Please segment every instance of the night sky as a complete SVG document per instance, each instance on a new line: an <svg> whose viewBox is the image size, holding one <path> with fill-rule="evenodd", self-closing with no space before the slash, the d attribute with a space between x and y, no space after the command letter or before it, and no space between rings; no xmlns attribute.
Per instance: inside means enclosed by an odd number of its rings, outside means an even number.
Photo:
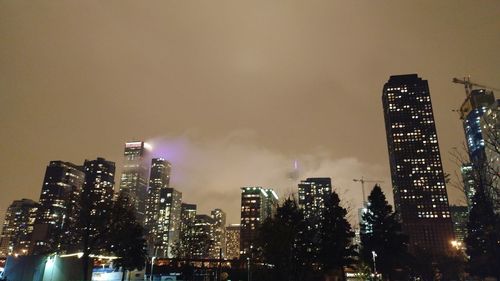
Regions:
<svg viewBox="0 0 500 281"><path fill-rule="evenodd" d="M331 176L336 189L351 209L357 208L361 200L360 186L351 179L363 177L385 181L383 188L392 199L381 98L382 86L392 74L417 73L429 82L445 172L455 174L457 167L449 153L464 143L463 131L456 110L465 97L463 86L451 83L451 78L471 75L473 81L500 88L500 1L377 1L36 1L2 1L0 5L0 125L2 139L0 143L0 222L11 200L26 198L38 200L46 166L50 160L62 160L80 164L86 159L105 157L121 166L124 142L128 140L150 140L155 148L155 153L173 162L173 185L183 193L184 201L198 204L202 213L219 207L228 213L228 223L239 222L240 186L252 185L273 187L283 195L289 194L296 184L289 176L297 158L301 179L310 176ZM448 185L451 203L464 203L463 195ZM120 172L118 168L116 180L118 186Z"/></svg>

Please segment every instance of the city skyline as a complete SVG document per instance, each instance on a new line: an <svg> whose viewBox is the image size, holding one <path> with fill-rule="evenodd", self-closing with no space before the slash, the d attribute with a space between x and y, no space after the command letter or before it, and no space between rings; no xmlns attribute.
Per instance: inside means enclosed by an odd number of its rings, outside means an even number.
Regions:
<svg viewBox="0 0 500 281"><path fill-rule="evenodd" d="M286 175L297 158L302 171L301 178L323 176L332 178L334 188L355 207L361 206L360 184L352 182L352 178L382 179L384 192L392 199L382 112L379 97L384 82L393 74L417 73L429 81L445 172L452 174L458 170L447 152L464 144L462 123L455 112L465 97L462 86L451 84L451 78L470 74L473 81L499 87L500 64L496 55L500 41L496 34L498 3L479 5L463 2L384 4L351 4L319 3L305 7L293 3L284 10L278 4L230 4L207 6L200 12L187 4L155 4L139 7L128 3L111 15L112 5L102 4L102 10L86 18L77 13L88 8L86 4L37 4L37 9L17 3L1 4L0 18L6 19L0 27L0 36L7 39L1 53L0 86L1 125L4 137L0 152L5 157L0 170L0 185L4 194L0 200L0 221L11 202L22 198L39 199L45 167L52 159L82 164L85 159L105 158L116 163L116 175L121 175L123 143L135 139L179 145L180 152L162 155L173 164L172 185L182 191L187 201L198 204L201 214L218 207L228 212L228 223L237 223L239 190L241 186L254 185L269 186L285 194L292 185ZM465 203L460 194L449 186L450 204ZM342 14L346 11L358 11L358 19L351 21ZM344 22L352 22L352 32L343 33ZM199 180L187 179L186 174L200 172ZM466 20L467 13L472 11L477 18L473 21ZM249 24L257 18L262 18L257 25ZM243 8L248 18L238 16ZM233 148L232 152L221 152L227 147ZM115 176L115 191L120 181ZM425 15L426 22L418 20Z"/></svg>

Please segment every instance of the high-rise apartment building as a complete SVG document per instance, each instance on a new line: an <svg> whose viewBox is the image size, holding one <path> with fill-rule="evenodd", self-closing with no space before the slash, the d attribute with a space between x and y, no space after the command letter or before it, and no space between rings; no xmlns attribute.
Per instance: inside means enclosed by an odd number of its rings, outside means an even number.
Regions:
<svg viewBox="0 0 500 281"><path fill-rule="evenodd" d="M151 149L147 143L140 141L133 141L125 143L124 156L124 163L121 177L120 188L120 192L125 193L129 196L132 201L137 213L137 220L142 224L144 223L146 207L146 202L148 187L149 159L149 152Z"/></svg>
<svg viewBox="0 0 500 281"><path fill-rule="evenodd" d="M5 257L8 255L25 255L29 252L34 223L39 204L32 200L28 199L23 199L21 200L15 200L8 208L6 213L2 231L0 237L0 257Z"/></svg>
<svg viewBox="0 0 500 281"><path fill-rule="evenodd" d="M466 206L461 206L451 205L450 207L450 211L453 224L453 227L456 243L457 241L456 245L465 245L464 240L467 235L468 212L468 207Z"/></svg>
<svg viewBox="0 0 500 281"><path fill-rule="evenodd" d="M435 254L443 254L450 248L450 242L453 238L453 231L445 182L431 100L427 81L420 78L415 74L391 76L388 82L384 85L382 98L394 197L395 209L400 214L403 230L409 237L411 251L420 248Z"/></svg>
<svg viewBox="0 0 500 281"><path fill-rule="evenodd" d="M214 220L213 241L211 257L212 256L216 258L225 257L226 249L225 237L226 225L226 213L219 209L215 209L211 211L211 216Z"/></svg>
<svg viewBox="0 0 500 281"><path fill-rule="evenodd" d="M193 249L192 256L197 259L213 259L218 258L218 254L215 253L213 245L214 245L214 231L216 222L211 216L202 214L204 215L196 215L194 223L193 231L191 235L190 239L193 239L198 246Z"/></svg>
<svg viewBox="0 0 500 281"><path fill-rule="evenodd" d="M298 185L298 199L299 206L303 209L304 213L304 218L307 220L315 220L320 219L325 206L325 201L332 192L331 178L308 178L302 181Z"/></svg>
<svg viewBox="0 0 500 281"><path fill-rule="evenodd" d="M115 174L115 163L102 158L98 158L95 160L84 160L83 170L85 174L85 178L82 191L83 202L82 207L88 208L88 212L90 215L90 221L105 217L105 213L110 211L114 194Z"/></svg>
<svg viewBox="0 0 500 281"><path fill-rule="evenodd" d="M261 187L241 187L241 220L240 243L240 255L245 256L251 255L251 249L252 249L258 234L258 228L265 219L271 217L274 213L276 205L278 202L278 197L273 190Z"/></svg>
<svg viewBox="0 0 500 281"><path fill-rule="evenodd" d="M162 188L160 191L160 197L158 219L155 226L153 228L153 232L154 238L153 243L154 253L163 257L172 257L172 248L178 240L180 236L181 226L181 215L182 193L173 188Z"/></svg>
<svg viewBox="0 0 500 281"><path fill-rule="evenodd" d="M146 202L146 206L145 225L146 231L151 232L158 221L159 216L160 200L160 192L163 188L167 188L170 184L171 164L163 158L153 158L151 162L151 168L149 180L149 187Z"/></svg>
<svg viewBox="0 0 500 281"><path fill-rule="evenodd" d="M226 227L225 237L226 250L226 254L225 258L230 260L234 259L238 259L240 255L240 224L230 224L230 225Z"/></svg>
<svg viewBox="0 0 500 281"><path fill-rule="evenodd" d="M40 205L37 211L32 239L32 249L34 253L59 250L61 242L60 238L68 234L76 224L79 210L80 196L85 176L82 167L68 162L58 161L51 161L47 167L39 201Z"/></svg>
<svg viewBox="0 0 500 281"><path fill-rule="evenodd" d="M181 206L181 233L188 228L193 225L197 214L197 205L195 204L182 203Z"/></svg>

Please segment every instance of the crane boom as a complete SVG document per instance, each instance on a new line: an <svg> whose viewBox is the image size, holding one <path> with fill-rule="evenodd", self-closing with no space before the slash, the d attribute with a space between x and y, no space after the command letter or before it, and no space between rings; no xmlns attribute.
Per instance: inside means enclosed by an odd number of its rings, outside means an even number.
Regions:
<svg viewBox="0 0 500 281"><path fill-rule="evenodd" d="M453 83L462 84L464 85L466 93L466 96L469 97L471 90L472 92L472 87L475 87L487 89L498 91L500 91L500 89L488 86L475 83L470 81L470 77L464 77L463 79L453 78L452 81Z"/></svg>
<svg viewBox="0 0 500 281"><path fill-rule="evenodd" d="M371 183L369 182L378 183L382 183L385 181L375 180L365 180L364 177L361 177L361 179L353 179L354 182L360 182L362 187L363 207L364 206L366 205L366 202L365 197L366 199L365 192L364 183L366 182Z"/></svg>

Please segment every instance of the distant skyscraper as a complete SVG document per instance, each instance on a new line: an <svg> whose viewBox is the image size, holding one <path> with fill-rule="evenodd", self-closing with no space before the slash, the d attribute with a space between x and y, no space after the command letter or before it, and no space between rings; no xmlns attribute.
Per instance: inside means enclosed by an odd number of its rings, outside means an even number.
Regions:
<svg viewBox="0 0 500 281"><path fill-rule="evenodd" d="M140 141L134 141L125 143L124 157L125 156L123 169L121 177L120 187L120 191L128 194L134 204L137 214L137 218L140 223L144 223L146 202L148 186L149 160L149 152L150 148L147 143Z"/></svg>
<svg viewBox="0 0 500 281"><path fill-rule="evenodd" d="M102 158L98 158L95 160L85 160L83 167L83 170L85 174L85 178L82 195L89 209L90 216L96 218L102 218L105 212L109 212L111 207L114 193L115 175L115 163Z"/></svg>
<svg viewBox="0 0 500 281"><path fill-rule="evenodd" d="M232 224L226 227L226 229L225 244L226 242L226 258L231 260L232 259L238 259L240 255L240 224Z"/></svg>
<svg viewBox="0 0 500 281"><path fill-rule="evenodd" d="M469 211L472 206L472 200L475 194L476 190L476 183L474 174L473 165L470 163L464 163L461 167L461 173L463 186L467 204Z"/></svg>
<svg viewBox="0 0 500 281"><path fill-rule="evenodd" d="M14 200L7 210L2 231L0 238L0 257L4 257L8 255L25 255L29 252L35 217L39 204L32 200L28 199L24 199L20 200Z"/></svg>
<svg viewBox="0 0 500 281"><path fill-rule="evenodd" d="M69 234L71 228L75 226L78 213L80 196L85 176L82 167L68 162L58 161L51 161L47 167L39 201L40 205L38 209L32 239L34 253L44 252L52 250L58 250L60 243L60 237Z"/></svg>
<svg viewBox="0 0 500 281"><path fill-rule="evenodd" d="M214 241L212 249L213 253L211 255L216 258L219 258L220 256L225 257L226 247L225 239L226 223L226 213L219 209L215 209L211 212L211 216L214 220L213 242Z"/></svg>
<svg viewBox="0 0 500 281"><path fill-rule="evenodd" d="M197 205L195 204L182 203L181 206L181 233L185 231L191 226L193 225L197 214Z"/></svg>
<svg viewBox="0 0 500 281"><path fill-rule="evenodd" d="M415 74L407 75L391 76L388 82L384 85L382 97L394 196L395 208L401 216L403 231L409 235L410 241L410 249L422 248L435 254L444 254L450 247L450 242L453 238L453 231L445 183L429 89L427 81L420 78Z"/></svg>
<svg viewBox="0 0 500 281"><path fill-rule="evenodd" d="M483 189L487 192L489 180L489 173L486 165L487 161L485 146L485 135L483 131L481 121L483 116L490 106L491 106L495 103L495 99L493 92L480 89L470 91L470 96L467 96L460 109L460 114L463 124L467 146L468 153L470 164L469 164L472 169L466 176L469 176L463 179L472 184L467 187L470 188L469 194L474 194L476 189L479 188Z"/></svg>
<svg viewBox="0 0 500 281"><path fill-rule="evenodd" d="M258 228L265 219L273 215L278 199L277 195L272 189L268 189L261 187L242 187L241 204L241 220L240 243L240 255L244 256L251 254L250 250L255 242L258 234Z"/></svg>
<svg viewBox="0 0 500 281"><path fill-rule="evenodd" d="M153 251L164 257L172 258L172 248L175 244L178 241L181 229L181 207L182 193L173 188L161 188L160 193L159 214L157 223L153 229L153 234L155 235L154 246L158 251Z"/></svg>
<svg viewBox="0 0 500 281"><path fill-rule="evenodd" d="M467 234L468 212L468 207L466 206L459 206L451 205L450 208L451 216L453 224L453 228L455 236L455 240L461 244L459 245L465 245L464 240Z"/></svg>
<svg viewBox="0 0 500 281"><path fill-rule="evenodd" d="M307 178L306 180L302 181L298 184L299 196L299 205L304 211L304 216L306 220L316 219L320 219L325 206L325 201L332 192L331 178Z"/></svg>
<svg viewBox="0 0 500 281"><path fill-rule="evenodd" d="M205 215L196 215L194 223L193 235L192 239L196 239L194 240L200 245L194 249L193 257L200 259L213 259L218 258L218 253L216 256L213 250L214 232L216 222L211 216ZM208 240L211 240L213 244L209 247L205 247L204 243ZM201 237L206 237L209 239L204 239Z"/></svg>
<svg viewBox="0 0 500 281"><path fill-rule="evenodd" d="M161 189L169 187L171 170L171 164L167 161L162 158L153 158L151 162L151 170L149 180L149 187L147 196L146 205L145 227L147 231L152 231L154 226L157 225L159 215L160 201L160 193Z"/></svg>

